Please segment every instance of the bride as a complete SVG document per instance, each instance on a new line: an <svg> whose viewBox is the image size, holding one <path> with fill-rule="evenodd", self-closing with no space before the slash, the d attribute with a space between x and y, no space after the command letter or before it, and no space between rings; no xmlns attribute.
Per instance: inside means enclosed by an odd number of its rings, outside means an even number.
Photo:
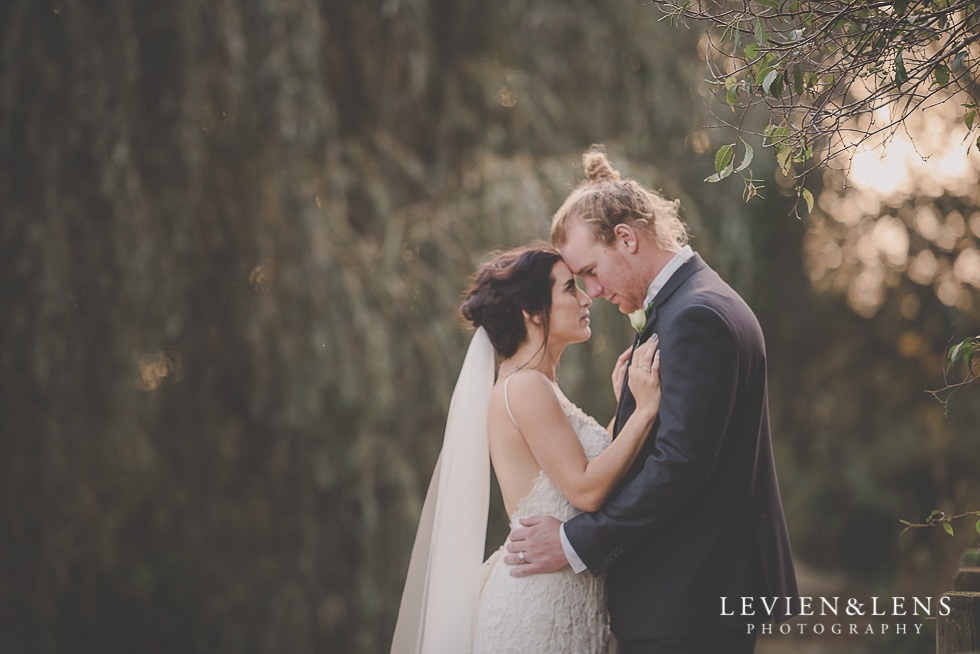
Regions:
<svg viewBox="0 0 980 654"><path fill-rule="evenodd" d="M391 650L392 654L536 653L547 654L606 653L609 631L603 580L586 573L577 575L570 570L519 578L512 576L497 550L481 567L489 496L489 462L491 458L512 528L524 517L547 515L563 521L582 511L596 511L626 474L654 425L660 402L659 357L654 340L620 355L611 377L617 401L629 365L628 385L639 407L613 442L610 433L566 398L554 379L564 347L590 338L589 297L577 286L570 270L553 249L523 248L499 254L478 271L460 312L477 328L463 364L450 407L444 443L423 508ZM501 360L494 383L494 351Z"/></svg>

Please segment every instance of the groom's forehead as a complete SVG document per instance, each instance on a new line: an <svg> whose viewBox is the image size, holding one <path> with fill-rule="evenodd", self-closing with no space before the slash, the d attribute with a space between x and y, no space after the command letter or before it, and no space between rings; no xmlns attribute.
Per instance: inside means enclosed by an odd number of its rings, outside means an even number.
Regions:
<svg viewBox="0 0 980 654"><path fill-rule="evenodd" d="M566 241L559 249L560 254L575 276L581 276L587 272L588 268L594 265L602 250L600 244L594 237L588 226L578 221L568 228Z"/></svg>
<svg viewBox="0 0 980 654"><path fill-rule="evenodd" d="M596 261L594 258L586 256L581 256L569 261L569 258L565 258L566 263L574 276L578 277L582 277L589 274L596 265Z"/></svg>
<svg viewBox="0 0 980 654"><path fill-rule="evenodd" d="M580 277L587 275L593 272L593 268L604 258L604 248L596 241L589 239L589 240L570 247L563 248L560 252L566 264L575 276Z"/></svg>
<svg viewBox="0 0 980 654"><path fill-rule="evenodd" d="M569 251L563 248L561 252L562 257L571 272L574 276L581 277L593 264L590 258L574 251Z"/></svg>

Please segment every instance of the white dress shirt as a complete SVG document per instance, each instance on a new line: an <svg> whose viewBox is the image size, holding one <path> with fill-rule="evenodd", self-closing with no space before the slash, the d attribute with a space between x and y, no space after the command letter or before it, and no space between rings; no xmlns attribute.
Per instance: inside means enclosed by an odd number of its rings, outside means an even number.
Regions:
<svg viewBox="0 0 980 654"><path fill-rule="evenodd" d="M645 310L652 303L655 297L677 270L693 256L694 252L689 245L685 245L680 251L675 254L672 258L656 276L649 285L643 306ZM576 574L584 571L587 567L572 547L565 534L564 523L560 528L560 540L565 555L572 569Z"/></svg>

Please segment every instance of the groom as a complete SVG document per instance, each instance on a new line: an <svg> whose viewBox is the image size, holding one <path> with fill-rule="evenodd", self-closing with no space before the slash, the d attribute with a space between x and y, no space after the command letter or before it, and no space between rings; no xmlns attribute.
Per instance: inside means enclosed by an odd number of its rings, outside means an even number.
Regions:
<svg viewBox="0 0 980 654"><path fill-rule="evenodd" d="M574 191L552 220L551 239L572 271L584 281L589 297L604 297L626 314L646 308L647 317L636 342L643 342L655 334L660 338L662 395L658 424L625 480L598 512L582 514L560 525L554 518L532 518L512 532L506 561L515 577L557 571L570 564L577 573L606 574L612 628L621 654L737 654L754 652L757 625L773 618L778 623L798 612L798 591L773 459L768 420L765 347L758 320L741 298L686 245L687 230L677 216L677 206L631 180L622 181L599 150L584 155L591 180ZM636 406L625 379L613 431L617 434Z"/></svg>

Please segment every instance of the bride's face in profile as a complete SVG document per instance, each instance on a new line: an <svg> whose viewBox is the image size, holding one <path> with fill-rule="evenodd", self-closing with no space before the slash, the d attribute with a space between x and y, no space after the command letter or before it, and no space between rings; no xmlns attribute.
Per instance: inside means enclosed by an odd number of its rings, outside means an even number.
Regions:
<svg viewBox="0 0 980 654"><path fill-rule="evenodd" d="M549 335L549 340L557 340L567 343L577 343L587 341L591 335L589 306L593 303L585 292L577 286L576 281L567 265L560 260L553 266L552 273L553 278L551 316Z"/></svg>

